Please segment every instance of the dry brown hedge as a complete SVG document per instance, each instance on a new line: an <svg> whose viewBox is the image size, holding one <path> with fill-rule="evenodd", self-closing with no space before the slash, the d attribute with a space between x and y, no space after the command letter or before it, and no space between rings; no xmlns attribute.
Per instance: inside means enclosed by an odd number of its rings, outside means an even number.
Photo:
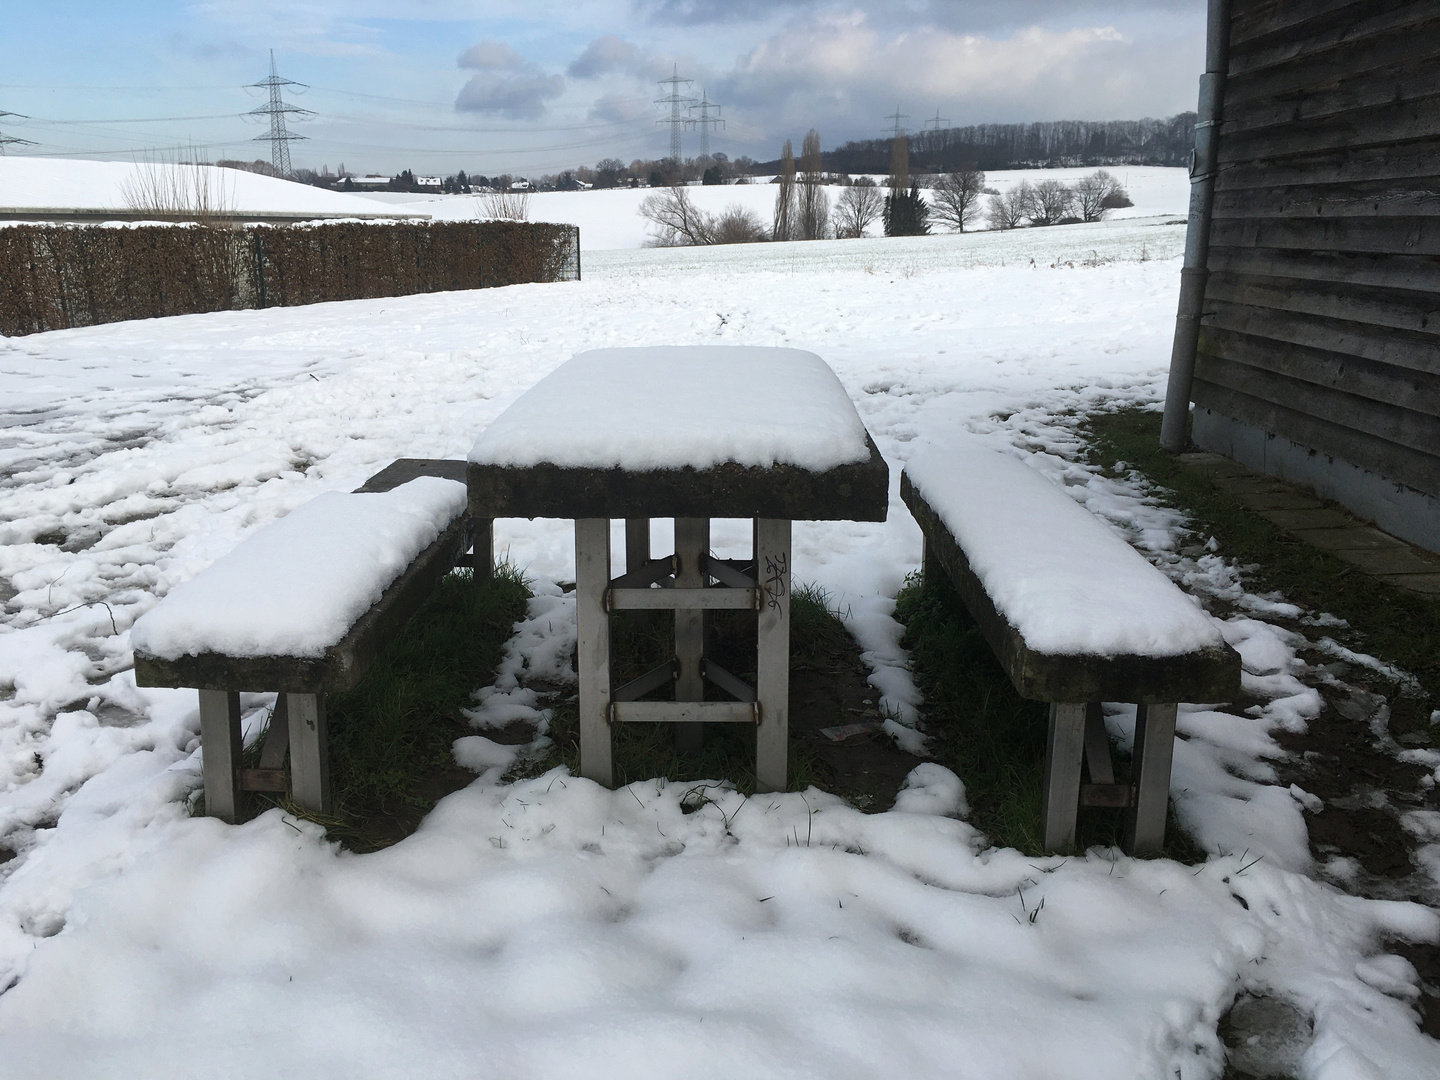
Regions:
<svg viewBox="0 0 1440 1080"><path fill-rule="evenodd" d="M518 222L374 223L349 223L231 228L162 225L126 227L83 225L19 225L0 228L0 333L9 336L131 319L246 308L283 306L579 278L579 236L575 226Z"/></svg>

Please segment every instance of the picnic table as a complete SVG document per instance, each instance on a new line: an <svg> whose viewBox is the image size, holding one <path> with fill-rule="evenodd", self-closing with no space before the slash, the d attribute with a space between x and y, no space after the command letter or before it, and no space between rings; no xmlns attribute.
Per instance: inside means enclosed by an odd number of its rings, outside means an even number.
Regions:
<svg viewBox="0 0 1440 1080"><path fill-rule="evenodd" d="M694 746L704 722L740 722L756 726L758 790L784 790L787 784L791 525L794 520L884 521L888 503L888 469L839 380L819 356L800 350L762 347L664 346L602 349L576 355L523 394L482 433L468 457L467 482L470 514L480 532L497 517L565 517L575 520L578 695L582 774L609 787L613 781L611 725L626 722L674 722L684 745ZM610 614L625 610L674 611L676 653L671 661L622 686L612 686ZM705 656L704 612L726 608L757 611L756 672L753 686ZM711 519L749 519L753 524L750 558L722 560L710 555ZM649 552L651 518L675 519L675 551L657 559ZM613 575L611 521L625 520L625 574Z"/></svg>

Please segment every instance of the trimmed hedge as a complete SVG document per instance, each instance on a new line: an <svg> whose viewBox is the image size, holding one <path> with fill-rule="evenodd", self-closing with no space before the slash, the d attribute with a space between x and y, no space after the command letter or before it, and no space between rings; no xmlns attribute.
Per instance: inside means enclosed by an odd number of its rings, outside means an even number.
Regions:
<svg viewBox="0 0 1440 1080"><path fill-rule="evenodd" d="M166 225L125 227L84 225L18 225L0 228L0 334L11 336L132 319L225 310L285 306L579 278L579 235L576 226L503 221L426 223L345 223L234 228Z"/></svg>

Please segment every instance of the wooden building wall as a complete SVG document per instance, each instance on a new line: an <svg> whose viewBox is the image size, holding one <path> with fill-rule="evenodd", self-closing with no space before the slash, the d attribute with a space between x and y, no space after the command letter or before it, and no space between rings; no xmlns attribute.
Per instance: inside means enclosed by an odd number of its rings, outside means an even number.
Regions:
<svg viewBox="0 0 1440 1080"><path fill-rule="evenodd" d="M1440 0L1233 0L1205 301L1192 397L1201 406L1440 498Z"/></svg>

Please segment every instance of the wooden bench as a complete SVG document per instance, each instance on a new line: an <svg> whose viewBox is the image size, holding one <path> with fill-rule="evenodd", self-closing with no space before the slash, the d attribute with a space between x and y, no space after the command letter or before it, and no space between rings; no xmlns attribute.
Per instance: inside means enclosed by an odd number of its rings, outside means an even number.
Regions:
<svg viewBox="0 0 1440 1080"><path fill-rule="evenodd" d="M1163 845L1178 702L1234 701L1240 690L1240 656L1224 642L1216 622L1112 529L1019 459L972 441L918 451L901 476L901 495L924 533L926 578L937 563L950 578L1021 697L1050 703L1042 808L1044 847L1051 851L1072 849L1079 805L1119 807L1126 809L1125 847L1134 854L1156 853ZM1103 701L1137 704L1132 784L1116 784L1100 707Z"/></svg>
<svg viewBox="0 0 1440 1080"><path fill-rule="evenodd" d="M465 508L464 461L400 458L352 493L323 495L252 536L193 579L177 587L132 627L136 683L141 686L198 688L206 814L234 822L241 790L286 792L285 759L290 758L289 792L297 804L321 813L331 811L325 694L352 689L448 572L465 562L473 543L477 579L489 576L493 555L490 529L476 536ZM373 603L357 599L349 586L296 599L296 578L324 578L325 563L345 558L374 561L368 589L381 591ZM241 769L241 692L277 692L277 700L257 769ZM329 622L326 637L295 649L293 639L318 617ZM252 633L244 648L214 646L234 634L237 620ZM386 514L381 537L364 535L377 507ZM421 477L443 478L454 487L429 484L398 490ZM407 545L419 550L402 566L394 556ZM272 572L276 558L285 562L290 574ZM383 504L364 501L367 495L384 496Z"/></svg>

